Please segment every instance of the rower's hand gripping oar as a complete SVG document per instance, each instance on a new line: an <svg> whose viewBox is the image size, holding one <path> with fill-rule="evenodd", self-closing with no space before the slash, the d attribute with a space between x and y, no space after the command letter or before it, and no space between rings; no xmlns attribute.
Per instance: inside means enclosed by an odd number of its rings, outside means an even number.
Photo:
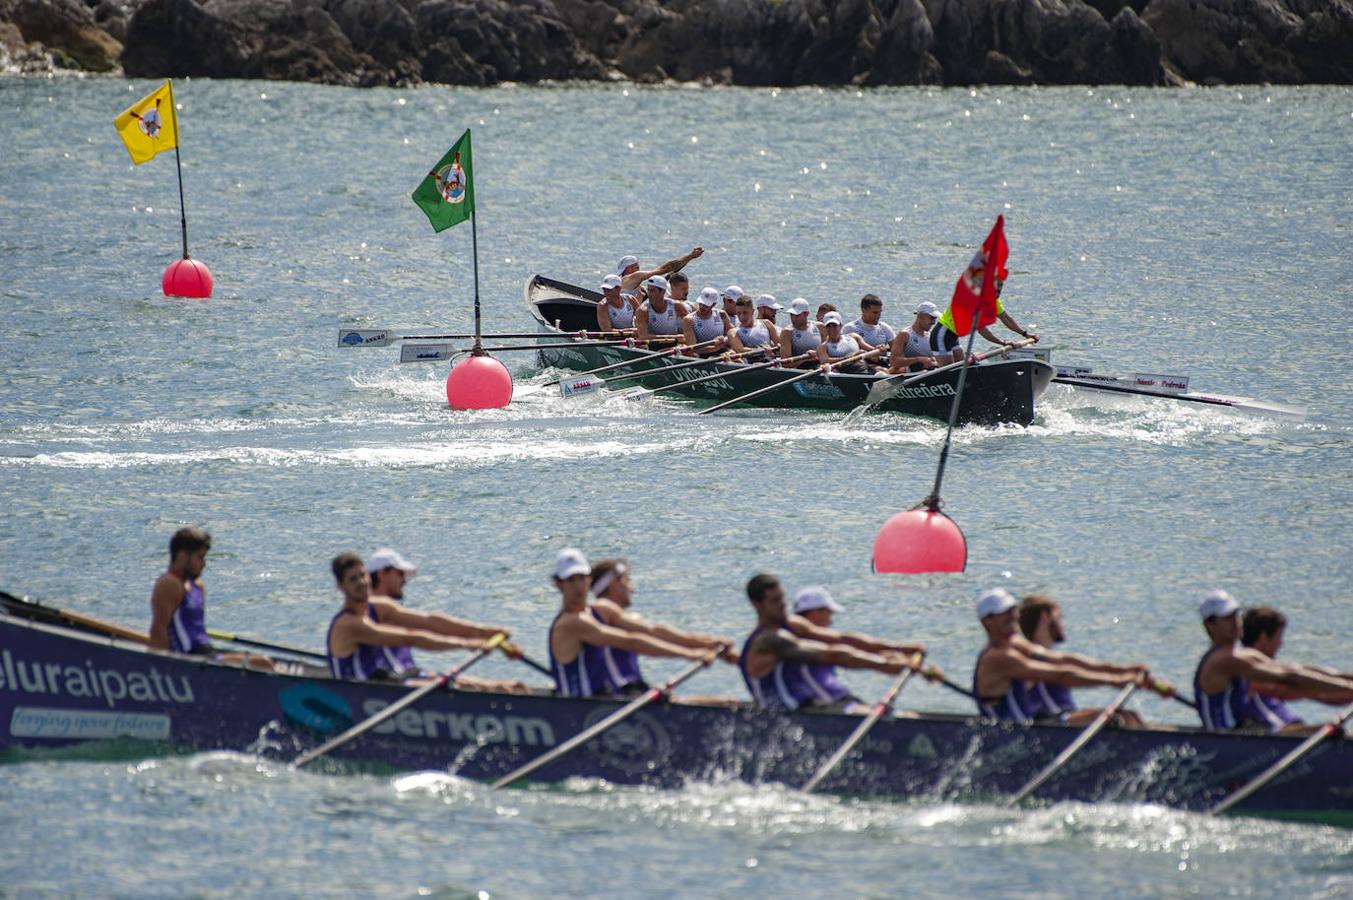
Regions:
<svg viewBox="0 0 1353 900"><path fill-rule="evenodd" d="M913 656L909 666L901 673L848 738L818 769L804 785L802 791L810 794L831 771L835 769L892 706L896 698L911 676L921 671L922 655L918 653Z"/></svg>
<svg viewBox="0 0 1353 900"><path fill-rule="evenodd" d="M679 345L657 351L645 353L634 358L588 370L568 377L557 378L541 384L541 388L551 387L557 385L566 380L571 381L581 379L604 372L636 365L646 361L677 354L684 350L696 350L717 343L712 340L689 347ZM544 344L540 347L548 348L553 345ZM597 379L597 384L601 383L602 379Z"/></svg>
<svg viewBox="0 0 1353 900"><path fill-rule="evenodd" d="M696 415L705 415L768 393L773 390L786 386L816 375L827 377L836 369L843 365L871 356L877 356L887 348L881 347L872 350L859 352L809 370L795 376L730 399L699 411Z"/></svg>
<svg viewBox="0 0 1353 900"><path fill-rule="evenodd" d="M367 732L430 693L449 684L454 685L456 679L470 667L499 647L507 637L500 633L487 641L483 647L462 663L426 684L413 690L404 697L316 748L300 755L291 763L291 768L300 768L340 746Z"/></svg>
<svg viewBox="0 0 1353 900"><path fill-rule="evenodd" d="M629 702L614 713L560 745L496 780L490 784L490 790L496 790L527 776L561 757L628 718L641 709L668 694L682 683L709 665L728 647L722 643L717 650L710 652L661 686L652 688Z"/></svg>
<svg viewBox="0 0 1353 900"><path fill-rule="evenodd" d="M782 360L778 359L741 366L734 370L719 370L704 376L650 389L639 388L627 391L620 396L627 400L636 400L668 390L673 390L721 378L735 376L750 371L778 366L788 365L804 361L815 354L811 351ZM764 352L764 348L753 348L733 354L739 356L759 352ZM716 362L719 360L702 360L702 362ZM653 372L667 371L671 369L660 369Z"/></svg>

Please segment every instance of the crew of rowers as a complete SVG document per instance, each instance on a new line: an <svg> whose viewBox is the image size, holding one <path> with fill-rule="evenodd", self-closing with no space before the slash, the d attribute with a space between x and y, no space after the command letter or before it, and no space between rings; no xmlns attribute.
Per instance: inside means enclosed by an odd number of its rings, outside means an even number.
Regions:
<svg viewBox="0 0 1353 900"><path fill-rule="evenodd" d="M923 665L926 646L920 642L891 640L834 627L834 616L844 611L822 586L803 587L790 602L778 578L758 573L745 585L756 623L737 651L731 637L691 631L645 618L634 611L630 564L621 558L591 564L580 550L566 547L557 557L552 578L561 600L548 632L549 667L556 695L564 697L623 697L649 690L638 660L642 655L736 664L757 707L862 714L869 707L850 692L837 669L869 669L895 675L908 669L953 687L936 667ZM988 640L976 661L971 694L982 718L1023 723L1051 721L1083 726L1102 711L1078 706L1071 689L1136 684L1172 697L1174 688L1156 679L1143 663L1113 663L1054 648L1066 639L1060 606L1052 598L1036 594L1018 600L1000 587L979 596L975 611ZM1353 702L1353 673L1276 659L1287 621L1278 610L1262 606L1242 613L1236 600L1224 591L1213 591L1201 602L1200 613L1210 644L1194 675L1194 698L1203 727L1209 731L1258 731L1287 734L1312 732L1286 704L1304 698L1338 706ZM393 549L381 549L365 560L350 551L333 558L331 569L343 601L328 627L325 651L332 677L356 680L387 679L414 681L430 677L415 666L412 650L492 649L510 629L404 607L404 587L418 570ZM155 581L149 645L172 652L207 655L260 668L272 668L269 658L217 653L205 625L205 590L201 579L212 540L202 529L184 528L172 535L169 568ZM521 682L484 680L461 675L455 682L460 689L525 692ZM1136 713L1121 709L1114 718L1121 727L1143 726ZM508 656L523 657L519 648L505 644Z"/></svg>
<svg viewBox="0 0 1353 900"><path fill-rule="evenodd" d="M624 256L600 284L601 299L596 308L597 326L601 332L630 332L641 342L664 336L677 336L688 354L755 363L777 356L786 365L802 369L839 363L839 371L853 373L920 371L963 359L963 350L954 329L953 312L926 301L916 306L912 323L900 333L882 319L884 301L872 292L860 298L860 316L847 324L834 304L820 304L814 314L807 299L797 297L788 304L789 324L777 324L777 314L787 308L768 292L754 297L735 284L721 290L705 286L691 302L689 278L679 270L704 252L699 246L686 255L645 271L636 256ZM1023 327L1000 305L998 281L998 319L1015 334L1037 341L1037 336ZM1012 346L985 326L978 332L991 343Z"/></svg>

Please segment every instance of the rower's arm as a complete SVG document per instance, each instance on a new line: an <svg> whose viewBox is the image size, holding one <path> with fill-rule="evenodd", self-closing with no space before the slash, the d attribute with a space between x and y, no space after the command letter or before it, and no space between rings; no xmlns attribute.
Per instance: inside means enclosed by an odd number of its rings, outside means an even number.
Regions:
<svg viewBox="0 0 1353 900"><path fill-rule="evenodd" d="M773 632L763 632L753 647L755 651L769 654L780 660L811 664L815 663L855 669L871 669L895 674L910 664L903 659L886 657L842 644L831 644L801 639L786 629L778 629Z"/></svg>
<svg viewBox="0 0 1353 900"><path fill-rule="evenodd" d="M681 318L682 332L682 342L685 347L693 347L697 345L698 340L694 330L694 325L690 318Z"/></svg>
<svg viewBox="0 0 1353 900"><path fill-rule="evenodd" d="M785 329L781 331L779 338L779 354L781 358L787 360L792 356L792 333L790 329Z"/></svg>
<svg viewBox="0 0 1353 900"><path fill-rule="evenodd" d="M571 637L582 643L600 646L606 646L652 656L702 659L707 652L674 644L647 634L633 632L601 623L589 617L571 617L567 623L561 623L561 627L565 627Z"/></svg>
<svg viewBox="0 0 1353 900"><path fill-rule="evenodd" d="M1114 674L1131 674L1141 671L1145 671L1149 668L1144 664L1128 664L1122 665L1111 663L1073 652L1056 650L1035 645L1039 649L1035 657L1048 662L1061 663L1068 663L1090 671Z"/></svg>
<svg viewBox="0 0 1353 900"><path fill-rule="evenodd" d="M1250 679L1252 688L1262 693L1271 693L1270 684L1299 690L1308 695L1353 691L1353 680L1346 680L1298 665L1291 665L1260 658L1260 654L1246 654L1236 653L1224 662L1223 670L1232 677L1238 676Z"/></svg>
<svg viewBox="0 0 1353 900"><path fill-rule="evenodd" d="M1136 675L1097 672L1083 668L1073 663L1048 662L1030 659L1022 654L1004 654L992 660L988 664L995 666L997 674L1004 678L1034 681L1045 681L1067 687L1085 687L1123 685L1136 680Z"/></svg>
<svg viewBox="0 0 1353 900"><path fill-rule="evenodd" d="M152 616L148 634L148 645L163 650L169 650L169 627L173 616L182 602L185 591L171 578L166 575L159 578L154 584L150 601Z"/></svg>
<svg viewBox="0 0 1353 900"><path fill-rule="evenodd" d="M1023 337L1037 337L1025 329L1007 312L1003 310L998 316L1000 320L1007 328Z"/></svg>
<svg viewBox="0 0 1353 900"><path fill-rule="evenodd" d="M729 345L734 352L740 353L744 352L748 349L740 338L736 326L727 332L728 340Z"/></svg>
<svg viewBox="0 0 1353 900"><path fill-rule="evenodd" d="M342 618L334 627L335 637L345 638L348 645L411 646L430 651L461 649L483 649L484 640L439 635L426 631L377 622L351 614Z"/></svg>
<svg viewBox="0 0 1353 900"><path fill-rule="evenodd" d="M703 254L703 247L695 247L691 252L676 259L670 260L664 263L653 274L667 275L680 270L690 262Z"/></svg>
<svg viewBox="0 0 1353 900"><path fill-rule="evenodd" d="M391 600L377 605L384 623L412 629L419 629L438 634L460 637L486 639L500 633L510 637L510 630L506 628L480 625L439 612L424 612L411 610Z"/></svg>
<svg viewBox="0 0 1353 900"><path fill-rule="evenodd" d="M791 631L799 637L825 644L841 644L874 654L893 653L901 653L909 656L918 653L924 655L927 651L925 644L883 640L862 633L841 631L816 625L807 618L797 615L790 615L788 626Z"/></svg>
<svg viewBox="0 0 1353 900"><path fill-rule="evenodd" d="M609 311L609 303L604 299L596 306L596 317L599 330L603 332L607 332L613 330Z"/></svg>
<svg viewBox="0 0 1353 900"><path fill-rule="evenodd" d="M648 316L645 304L641 303L635 310L634 320L635 336L636 341L643 342L649 340Z"/></svg>

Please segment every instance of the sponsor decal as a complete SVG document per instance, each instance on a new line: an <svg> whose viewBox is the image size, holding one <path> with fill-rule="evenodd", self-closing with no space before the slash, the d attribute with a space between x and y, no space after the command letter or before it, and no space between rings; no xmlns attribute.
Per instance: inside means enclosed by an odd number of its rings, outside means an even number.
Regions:
<svg viewBox="0 0 1353 900"><path fill-rule="evenodd" d="M912 386L900 388L893 397L907 399L919 399L954 396L956 392L954 386L949 384L940 384L936 385Z"/></svg>
<svg viewBox="0 0 1353 900"><path fill-rule="evenodd" d="M504 743L529 746L553 746L556 742L551 723L538 717L500 716L489 714L460 713L427 709L404 709L372 730L378 734L398 734L402 737L488 743ZM386 701L372 698L364 702L362 709L365 717L373 716L389 705Z"/></svg>
<svg viewBox="0 0 1353 900"><path fill-rule="evenodd" d="M170 719L168 715L110 712L95 710L80 710L19 706L14 709L10 723L10 734L15 737L59 738L76 739L95 739L130 737L152 740L167 740L170 733Z"/></svg>
<svg viewBox="0 0 1353 900"><path fill-rule="evenodd" d="M1133 383L1138 387L1173 392L1182 392L1188 390L1188 376L1180 376L1138 373L1133 376Z"/></svg>
<svg viewBox="0 0 1353 900"><path fill-rule="evenodd" d="M672 742L664 726L653 716L645 712L639 712L594 738L584 746L588 754L602 763L628 773L635 774L653 769L664 763L671 753ZM590 727L613 713L613 708L606 706L593 711L585 720L583 730Z"/></svg>
<svg viewBox="0 0 1353 900"><path fill-rule="evenodd" d="M351 706L347 699L336 693L313 683L303 683L286 688L279 693L279 704L289 724L324 734L336 733L353 725Z"/></svg>
<svg viewBox="0 0 1353 900"><path fill-rule="evenodd" d="M918 733L907 746L907 754L912 757L923 759L935 759L938 755L932 740L925 733Z"/></svg>
<svg viewBox="0 0 1353 900"><path fill-rule="evenodd" d="M812 383L808 380L797 382L791 386L794 392L805 398L814 398L835 400L844 398L844 393L834 385L827 383Z"/></svg>
<svg viewBox="0 0 1353 900"><path fill-rule="evenodd" d="M146 669L100 668L87 659L84 666L51 662L29 661L16 656L8 649L0 653L0 690L31 695L45 695L100 699L110 708L114 708L123 700L145 703L173 703L190 704L195 702L192 685L187 675L172 676L163 674L153 666Z"/></svg>

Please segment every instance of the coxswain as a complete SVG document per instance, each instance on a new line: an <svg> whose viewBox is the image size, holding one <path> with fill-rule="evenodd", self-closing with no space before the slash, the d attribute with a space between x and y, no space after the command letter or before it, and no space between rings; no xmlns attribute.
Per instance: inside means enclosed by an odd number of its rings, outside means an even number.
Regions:
<svg viewBox="0 0 1353 900"><path fill-rule="evenodd" d="M937 356L949 356L953 362L961 362L964 357L964 350L960 342L960 338L955 332L954 313L951 305L942 313L930 334L930 344ZM1037 343L1038 336L1024 328L1004 309L1000 297L1004 281L998 280L996 284L996 306L998 319L1011 331L1025 338L1031 338ZM1005 346L1012 346L1013 342L1004 340L996 336L987 325L978 329L978 333L989 342Z"/></svg>
<svg viewBox="0 0 1353 900"><path fill-rule="evenodd" d="M805 298L796 298L789 304L790 326L779 330L780 359L786 360L817 349L822 341L822 335L817 322L809 322L810 306ZM799 368L815 367L818 363L811 359L795 364Z"/></svg>
<svg viewBox="0 0 1353 900"><path fill-rule="evenodd" d="M987 635L988 641L978 658L974 672L973 690L980 714L986 718L1026 723L1034 722L1040 716L1040 708L1029 683L1048 683L1065 687L1115 686L1136 683L1143 686L1150 684L1150 673L1144 668L1128 673L1101 672L1088 669L1075 662L1046 659L1029 655L1027 642L1020 638L1017 618L1018 603L1008 591L997 587L982 594L977 602L977 615Z"/></svg>
<svg viewBox="0 0 1353 900"><path fill-rule="evenodd" d="M1011 640L1031 658L1046 661L1069 662L1091 671L1130 675L1148 668L1143 664L1114 664L1083 655L1054 649L1055 645L1065 642L1066 634L1060 604L1049 596L1031 593L1020 601L1017 617L1021 633ZM1031 681L1026 686L1035 707L1033 711L1035 719L1049 718L1080 726L1087 725L1099 715L1101 708L1078 708L1069 687L1045 681ZM1117 713L1117 724L1137 728L1146 725L1134 710L1120 709Z"/></svg>
<svg viewBox="0 0 1353 900"><path fill-rule="evenodd" d="M737 319L728 333L728 342L733 351L740 354L746 351L761 348L766 352L743 356L744 361L759 361L767 358L778 342L778 333L773 323L756 317L752 297L744 295L735 302Z"/></svg>
<svg viewBox="0 0 1353 900"><path fill-rule="evenodd" d="M597 322L600 332L612 332L634 328L634 309L621 293L619 276L612 274L606 276L600 284L602 299L597 305Z"/></svg>
<svg viewBox="0 0 1353 900"><path fill-rule="evenodd" d="M654 276L664 276L680 270L691 261L703 254L703 248L697 246L689 253L676 259L670 260L653 269L641 270L638 258L631 255L624 256L617 264L616 273L622 279L622 291L633 291L642 283Z"/></svg>
<svg viewBox="0 0 1353 900"><path fill-rule="evenodd" d="M611 676L604 653L607 648L654 656L712 660L716 655L714 650L688 647L645 634L606 624L589 609L591 568L581 551L567 547L557 557L553 579L561 595L561 608L549 628L548 643L551 669L559 696L568 697L610 696L620 693L624 685Z"/></svg>
<svg viewBox="0 0 1353 900"><path fill-rule="evenodd" d="M415 611L403 605L406 583L417 574L417 568L394 549L382 548L373 553L366 562L370 585L367 611L371 621L448 636L486 640L500 633L510 637L510 629L501 626L481 625L442 613ZM457 682L459 686L470 689L522 692L528 689L523 683L481 679L463 675ZM395 672L408 672L417 670L410 645L382 647ZM504 651L510 658L520 655L511 644L503 644Z"/></svg>
<svg viewBox="0 0 1353 900"><path fill-rule="evenodd" d="M369 609L370 580L360 555L347 551L332 559L331 569L343 598L342 608L331 620L326 641L326 650L330 671L334 677L356 680L391 679L398 680L419 674L416 669L405 668L405 658L392 650L411 647L432 651L460 649L481 650L491 646L487 641L439 634L420 628L410 628L390 622L377 622Z"/></svg>
<svg viewBox="0 0 1353 900"><path fill-rule="evenodd" d="M1203 599L1199 609L1211 645L1200 661L1194 677L1195 698L1203 727L1209 731L1255 731L1286 734L1310 734L1315 728L1296 722L1286 722L1257 699L1261 693L1292 699L1303 697L1342 703L1353 702L1353 680L1304 665L1277 661L1254 648L1236 645L1242 632L1239 604L1227 591L1214 590Z"/></svg>
<svg viewBox="0 0 1353 900"><path fill-rule="evenodd" d="M854 699L837 678L834 687L826 688L812 678L814 673L821 677L825 667L864 668L896 675L907 668L920 668L916 660L897 654L866 651L846 643L805 639L796 634L786 604L785 592L777 577L759 573L747 582L746 591L757 618L757 624L744 643L740 657L740 669L753 700L760 707L792 710L805 709L821 711L863 713L869 708Z"/></svg>
<svg viewBox="0 0 1353 900"><path fill-rule="evenodd" d="M865 350L890 346L896 335L895 330L887 323L882 321L883 301L878 295L870 293L863 296L860 301L860 316L843 327L842 334L854 336Z"/></svg>
<svg viewBox="0 0 1353 900"><path fill-rule="evenodd" d="M895 337L890 348L890 373L917 372L933 368L937 365L929 340L929 332L939 316L939 308L933 303L925 301L916 308L913 321L909 327Z"/></svg>
<svg viewBox="0 0 1353 900"><path fill-rule="evenodd" d="M773 295L767 293L756 296L755 304L757 318L766 321L777 333L779 329L776 319L778 312L784 308Z"/></svg>
<svg viewBox="0 0 1353 900"><path fill-rule="evenodd" d="M148 646L182 654L209 656L219 662L231 664L245 664L255 668L272 670L272 659L256 654L218 653L212 644L205 623L205 588L201 578L211 546L211 537L205 530L194 527L184 527L175 532L169 541L169 563L167 569L155 581L150 599L151 619L148 635Z"/></svg>
<svg viewBox="0 0 1353 900"><path fill-rule="evenodd" d="M686 630L660 622L652 622L631 611L633 592L628 561L621 559L603 559L591 568L590 577L592 598L588 608L597 620L613 628L658 639L668 643L698 650L715 650L727 662L736 663L737 658L731 638L713 636ZM633 651L603 645L599 649L612 694L627 695L640 693L648 688L639 668L638 655Z"/></svg>
<svg viewBox="0 0 1353 900"><path fill-rule="evenodd" d="M839 313L834 311L826 314L824 321L825 337L817 349L819 365L835 364L841 360L859 353L865 350L854 335L842 335L842 321ZM837 371L848 374L868 374L869 370L863 359L856 359L837 367Z"/></svg>
<svg viewBox="0 0 1353 900"><path fill-rule="evenodd" d="M681 334L681 320L688 314L684 304L673 302L668 295L669 284L667 279L659 274L644 280L645 299L640 303L635 312L635 338L642 343L654 336L677 335Z"/></svg>
<svg viewBox="0 0 1353 900"><path fill-rule="evenodd" d="M712 287L704 287L698 296L694 310L682 320L683 344L689 348L704 344L697 352L700 356L712 356L723 352L726 344L726 333L730 325L721 309L716 308L720 302L720 292Z"/></svg>

